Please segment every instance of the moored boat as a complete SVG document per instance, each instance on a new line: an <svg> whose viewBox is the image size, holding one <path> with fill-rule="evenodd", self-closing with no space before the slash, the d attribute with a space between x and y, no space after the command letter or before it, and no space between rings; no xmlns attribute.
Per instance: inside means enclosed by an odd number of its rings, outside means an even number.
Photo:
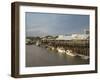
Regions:
<svg viewBox="0 0 100 80"><path fill-rule="evenodd" d="M66 54L74 57L75 56L77 55L71 51L73 50L66 50Z"/></svg>
<svg viewBox="0 0 100 80"><path fill-rule="evenodd" d="M63 48L57 48L57 51L60 53L65 53L65 49Z"/></svg>
<svg viewBox="0 0 100 80"><path fill-rule="evenodd" d="M79 55L82 59L86 60L89 59L89 56L86 56L81 54L77 54L78 57Z"/></svg>

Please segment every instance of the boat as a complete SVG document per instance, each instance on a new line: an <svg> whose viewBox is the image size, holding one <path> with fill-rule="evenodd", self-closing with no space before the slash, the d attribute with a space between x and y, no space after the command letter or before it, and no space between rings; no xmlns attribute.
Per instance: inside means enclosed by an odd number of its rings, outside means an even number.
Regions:
<svg viewBox="0 0 100 80"><path fill-rule="evenodd" d="M88 58L89 60L89 56L87 56L80 54L76 54L79 56L83 59L87 60Z"/></svg>
<svg viewBox="0 0 100 80"><path fill-rule="evenodd" d="M48 46L47 49L54 50L56 49L52 46Z"/></svg>
<svg viewBox="0 0 100 80"><path fill-rule="evenodd" d="M71 51L73 50L66 50L66 54L74 57L75 56L77 55Z"/></svg>
<svg viewBox="0 0 100 80"><path fill-rule="evenodd" d="M63 48L57 48L57 51L60 53L65 53L65 49Z"/></svg>

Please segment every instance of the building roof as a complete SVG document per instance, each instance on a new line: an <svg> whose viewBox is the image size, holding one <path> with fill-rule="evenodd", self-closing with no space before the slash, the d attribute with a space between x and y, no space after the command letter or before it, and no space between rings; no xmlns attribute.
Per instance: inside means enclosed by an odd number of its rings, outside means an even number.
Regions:
<svg viewBox="0 0 100 80"><path fill-rule="evenodd" d="M72 37L70 36L57 36L59 37L55 39L57 40L72 40Z"/></svg>
<svg viewBox="0 0 100 80"><path fill-rule="evenodd" d="M89 37L89 35L85 34L73 34L69 36L59 35L57 39L56 37L56 40L76 40L74 39L81 40L88 39Z"/></svg>

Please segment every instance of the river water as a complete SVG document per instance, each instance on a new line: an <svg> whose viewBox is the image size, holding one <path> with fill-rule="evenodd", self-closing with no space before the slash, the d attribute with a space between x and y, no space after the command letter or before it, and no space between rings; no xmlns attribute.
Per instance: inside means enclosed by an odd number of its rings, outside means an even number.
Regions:
<svg viewBox="0 0 100 80"><path fill-rule="evenodd" d="M66 54L63 54L56 52L45 49L45 48L33 45L26 45L26 67L33 67L48 66L53 66L68 65L78 65L85 64L89 64L89 60L87 59L88 60L83 59L80 57L73 57Z"/></svg>

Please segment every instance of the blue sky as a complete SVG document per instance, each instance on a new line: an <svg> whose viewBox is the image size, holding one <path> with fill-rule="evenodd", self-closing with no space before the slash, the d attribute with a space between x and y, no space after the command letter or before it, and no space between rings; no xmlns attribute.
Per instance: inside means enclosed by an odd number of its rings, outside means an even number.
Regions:
<svg viewBox="0 0 100 80"><path fill-rule="evenodd" d="M25 17L26 32L26 36L39 36L54 35L63 35L68 34L79 33L83 33L84 29L89 29L89 15L83 15L67 14L62 14L46 13L38 13L30 12L26 12Z"/></svg>

